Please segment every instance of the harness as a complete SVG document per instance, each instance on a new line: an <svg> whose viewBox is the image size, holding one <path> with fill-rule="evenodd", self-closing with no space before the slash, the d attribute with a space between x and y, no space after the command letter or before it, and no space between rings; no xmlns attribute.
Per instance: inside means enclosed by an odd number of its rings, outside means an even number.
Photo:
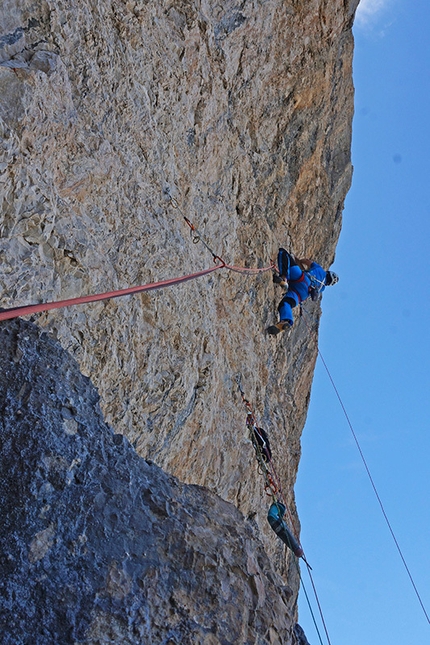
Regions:
<svg viewBox="0 0 430 645"><path fill-rule="evenodd" d="M317 278L312 274L309 272L305 272L310 281L310 284L309 291L314 288L319 294L325 286L325 281L322 281Z"/></svg>
<svg viewBox="0 0 430 645"><path fill-rule="evenodd" d="M294 288L295 284L301 283L305 281L305 276L308 278L310 283L308 287L308 292L309 294L311 287L312 289L312 283L310 279L310 277L308 273L302 270L302 274L300 278L289 282L289 287L297 296L299 304L304 300L304 299L299 292Z"/></svg>

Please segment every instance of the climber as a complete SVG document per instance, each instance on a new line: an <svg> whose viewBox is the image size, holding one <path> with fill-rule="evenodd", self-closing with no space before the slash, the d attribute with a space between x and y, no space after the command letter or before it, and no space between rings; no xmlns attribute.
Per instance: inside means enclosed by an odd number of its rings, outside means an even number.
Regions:
<svg viewBox="0 0 430 645"><path fill-rule="evenodd" d="M281 247L278 254L278 261L279 275L275 273L273 276L273 282L279 284L287 290L278 307L280 321L276 324L268 327L267 332L272 335L276 335L292 325L293 321L292 309L303 301L310 295L313 300L317 299L318 295L328 286L336 284L339 278L333 271L326 271L317 263L307 259L296 260L294 256Z"/></svg>
<svg viewBox="0 0 430 645"><path fill-rule="evenodd" d="M285 505L279 501L275 501L270 507L267 518L271 527L282 541L290 548L297 557L301 557L304 555L303 550L298 542L292 534L283 519L286 509Z"/></svg>

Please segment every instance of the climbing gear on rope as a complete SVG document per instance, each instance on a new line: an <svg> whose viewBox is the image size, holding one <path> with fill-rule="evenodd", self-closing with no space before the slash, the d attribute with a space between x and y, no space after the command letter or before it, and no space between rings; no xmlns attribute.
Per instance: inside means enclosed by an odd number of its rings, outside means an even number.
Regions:
<svg viewBox="0 0 430 645"><path fill-rule="evenodd" d="M279 515L281 520L287 510L291 526L293 527L294 521L283 497L280 481L273 463L271 451L270 452L270 457L264 453L256 436L258 436L260 428L258 427L252 407L249 401L246 398L241 383L240 375L236 375L236 380L239 391L247 413L246 421L246 425L249 431L250 439L255 451L259 472L263 475L265 482L265 489L268 494L272 496L273 504L282 504L284 511L279 510ZM300 546L298 538L292 533L295 542L301 550L301 557L305 560L303 551Z"/></svg>
<svg viewBox="0 0 430 645"><path fill-rule="evenodd" d="M294 525L293 519L284 500L278 478L271 458L266 462L263 457L259 444L254 438L255 436L254 429L258 428L252 408L251 404L245 397L241 382L240 375L236 375L236 379L237 385L247 412L246 425L251 430L250 437L255 450L260 472L264 475L266 491L269 490L273 500L268 513L268 520L271 527L276 532L278 536L292 551L296 557L295 561L301 582L321 645L323 645L321 636L303 580L299 565L299 559L303 560L307 568L310 579L328 644L331 645L331 643L318 595L312 574L312 568L306 558L299 541L288 527L283 519L285 512L287 512L291 523L292 528Z"/></svg>
<svg viewBox="0 0 430 645"><path fill-rule="evenodd" d="M225 264L225 267L234 272L243 273L250 273L252 274L265 272L273 270L275 268L275 264L272 262L269 266L261 268L255 268L241 267ZM214 259L219 261L224 262L208 245L203 238L202 235L190 220L184 216L183 216L186 222L191 229L191 233L196 233L195 237L193 238L193 242L196 243L195 240L200 241L205 247L212 255Z"/></svg>
<svg viewBox="0 0 430 645"><path fill-rule="evenodd" d="M263 429L258 427L254 427L253 429L255 437L260 449L263 458L266 462L272 460L272 455L269 440L266 433Z"/></svg>
<svg viewBox="0 0 430 645"><path fill-rule="evenodd" d="M303 555L303 549L291 533L283 519L286 509L285 505L279 501L275 501L270 507L267 518L271 527L278 536L293 552L300 559Z"/></svg>
<svg viewBox="0 0 430 645"><path fill-rule="evenodd" d="M201 233L196 228L193 224L187 217L183 216L185 221L190 228L190 232L193 243L196 244L201 241L205 247L213 256L214 260L219 258L215 253L208 245L202 237Z"/></svg>
<svg viewBox="0 0 430 645"><path fill-rule="evenodd" d="M270 446L268 442L267 435L257 424L250 402L245 397L240 381L240 377L236 375L236 380L241 397L246 409L246 425L249 433L249 437L254 449L260 474L264 477L266 494L276 496L280 491L280 487L278 486L276 474L272 467L272 455Z"/></svg>

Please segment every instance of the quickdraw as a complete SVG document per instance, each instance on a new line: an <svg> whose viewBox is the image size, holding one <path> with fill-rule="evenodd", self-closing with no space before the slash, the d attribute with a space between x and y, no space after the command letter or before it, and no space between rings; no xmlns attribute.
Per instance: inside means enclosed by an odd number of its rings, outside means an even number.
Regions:
<svg viewBox="0 0 430 645"><path fill-rule="evenodd" d="M194 244L201 242L205 247L212 255L215 261L220 260L223 262L219 256L212 250L202 237L201 233L198 230L194 225L187 217L183 215L184 220L190 228L191 239Z"/></svg>
<svg viewBox="0 0 430 645"><path fill-rule="evenodd" d="M202 237L201 233L198 230L194 225L183 213L176 199L169 194L170 202L173 208L177 209L182 215L190 230L191 239L194 244L201 242L205 247L211 254L215 262L219 260L225 265L223 261L209 246Z"/></svg>
<svg viewBox="0 0 430 645"><path fill-rule="evenodd" d="M265 484L265 492L268 496L272 497L277 495L279 491L270 473L266 473L267 480Z"/></svg>
<svg viewBox="0 0 430 645"><path fill-rule="evenodd" d="M277 483L277 478L275 473L271 471L272 465L272 454L268 438L266 432L258 426L250 403L245 397L240 381L240 377L236 377L236 381L244 404L247 412L246 420L246 424L249 433L249 437L254 449L257 461L258 472L264 477L265 492L271 496L275 496L280 492L280 488Z"/></svg>
<svg viewBox="0 0 430 645"><path fill-rule="evenodd" d="M204 246L211 254L215 263L221 262L221 268L225 268L231 271L243 274L249 274L254 275L269 271L272 271L277 267L273 261L269 266L259 268L243 267L231 265L227 264L219 255L217 255L204 239L201 232L197 228L191 221L191 220L184 215L176 199L170 195L169 196L170 202L173 208L177 209L184 219L190 230L191 239L194 244L201 242Z"/></svg>

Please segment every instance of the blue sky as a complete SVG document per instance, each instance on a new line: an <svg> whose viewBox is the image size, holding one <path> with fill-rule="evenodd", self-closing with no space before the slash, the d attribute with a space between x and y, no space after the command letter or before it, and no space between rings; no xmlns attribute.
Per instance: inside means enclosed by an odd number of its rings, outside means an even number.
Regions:
<svg viewBox="0 0 430 645"><path fill-rule="evenodd" d="M343 227L333 268L341 277L338 285L324 294L319 346L346 407L391 524L428 613L430 609L430 337L430 272L429 268L430 232L430 5L429 0L363 0L355 24L354 84L356 89L352 155L354 167L353 184L345 204ZM314 575L332 645L402 645L430 643L430 626L420 606L379 507L350 430L322 364L318 361L312 393L310 409L302 440L303 453L295 492L302 524L302 541ZM320 643L302 595L299 620L312 645ZM309 594L311 587L305 570L303 576Z"/></svg>

